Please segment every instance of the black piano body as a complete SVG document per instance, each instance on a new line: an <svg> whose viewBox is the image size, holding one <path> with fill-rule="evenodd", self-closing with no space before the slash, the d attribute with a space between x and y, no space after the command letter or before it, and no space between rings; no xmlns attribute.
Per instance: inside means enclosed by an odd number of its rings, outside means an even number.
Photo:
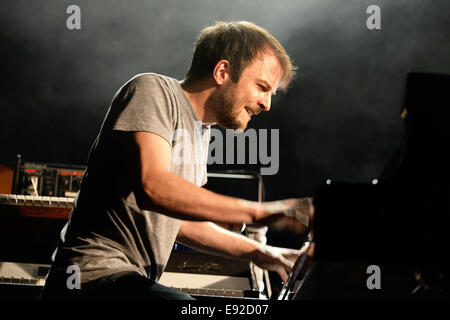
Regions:
<svg viewBox="0 0 450 320"><path fill-rule="evenodd" d="M401 145L376 181L367 183L326 183L318 189L314 197L315 213L314 231L315 245L314 261L296 299L373 299L397 299L450 298L449 268L450 224L450 157L447 149L450 136L448 126L450 111L450 76L441 74L409 73L407 79L405 102L401 114L405 124L405 132ZM381 278L381 288L368 288L367 282L371 275L368 266L379 266Z"/></svg>

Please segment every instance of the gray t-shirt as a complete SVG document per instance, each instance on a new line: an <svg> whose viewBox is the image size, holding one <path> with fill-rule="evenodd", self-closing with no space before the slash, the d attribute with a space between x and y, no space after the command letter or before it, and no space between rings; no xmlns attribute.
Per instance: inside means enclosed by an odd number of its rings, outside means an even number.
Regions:
<svg viewBox="0 0 450 320"><path fill-rule="evenodd" d="M102 126L89 154L88 167L84 176L81 189L67 225L61 233L61 239L57 249L53 268L63 272L71 264L77 265L81 271L81 283L87 282L111 274L124 271L136 271L156 281L160 278L170 256L180 225L181 221L156 212L141 210L136 203L136 192L139 192L139 164L137 160L137 148L121 142L128 141L132 132L142 131L155 133L168 141L172 149L171 172L198 186L204 185L207 179L206 168L207 154L210 137L210 128L199 121L190 103L177 80L156 74L148 73L137 75L129 81L116 93Z"/></svg>

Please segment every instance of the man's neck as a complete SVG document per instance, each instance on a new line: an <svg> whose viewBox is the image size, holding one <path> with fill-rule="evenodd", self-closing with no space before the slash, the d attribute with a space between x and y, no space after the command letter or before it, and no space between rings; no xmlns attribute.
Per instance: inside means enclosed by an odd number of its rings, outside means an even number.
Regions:
<svg viewBox="0 0 450 320"><path fill-rule="evenodd" d="M216 88L212 85L210 81L206 80L204 81L199 81L192 83L188 83L184 81L181 82L181 86L186 96L190 102L198 118L202 123L207 124L212 124L216 122L215 116L212 111L208 108L206 103L211 94L213 93Z"/></svg>

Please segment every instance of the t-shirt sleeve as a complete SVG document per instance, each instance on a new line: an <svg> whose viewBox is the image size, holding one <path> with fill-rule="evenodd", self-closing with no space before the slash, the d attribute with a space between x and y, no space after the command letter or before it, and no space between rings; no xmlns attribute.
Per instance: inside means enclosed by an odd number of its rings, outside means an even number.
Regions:
<svg viewBox="0 0 450 320"><path fill-rule="evenodd" d="M113 126L113 130L124 131L132 131L136 132L141 131L151 132L156 134L168 141L171 146L174 127L174 108L167 85L162 78L152 75L139 75L128 82L118 93L114 99L113 105L119 110L116 110L118 116Z"/></svg>

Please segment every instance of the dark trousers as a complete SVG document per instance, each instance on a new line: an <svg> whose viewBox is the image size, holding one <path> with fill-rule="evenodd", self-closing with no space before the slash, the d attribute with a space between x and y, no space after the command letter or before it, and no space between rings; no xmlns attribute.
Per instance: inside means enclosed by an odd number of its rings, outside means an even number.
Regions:
<svg viewBox="0 0 450 320"><path fill-rule="evenodd" d="M175 289L167 287L147 278L136 272L125 272L123 273L115 274L98 279L81 285L79 290L75 288L69 289L66 285L66 275L60 276L49 274L41 298L44 300L63 300L61 299L90 300L119 299L154 300L195 300L192 296L183 293Z"/></svg>

